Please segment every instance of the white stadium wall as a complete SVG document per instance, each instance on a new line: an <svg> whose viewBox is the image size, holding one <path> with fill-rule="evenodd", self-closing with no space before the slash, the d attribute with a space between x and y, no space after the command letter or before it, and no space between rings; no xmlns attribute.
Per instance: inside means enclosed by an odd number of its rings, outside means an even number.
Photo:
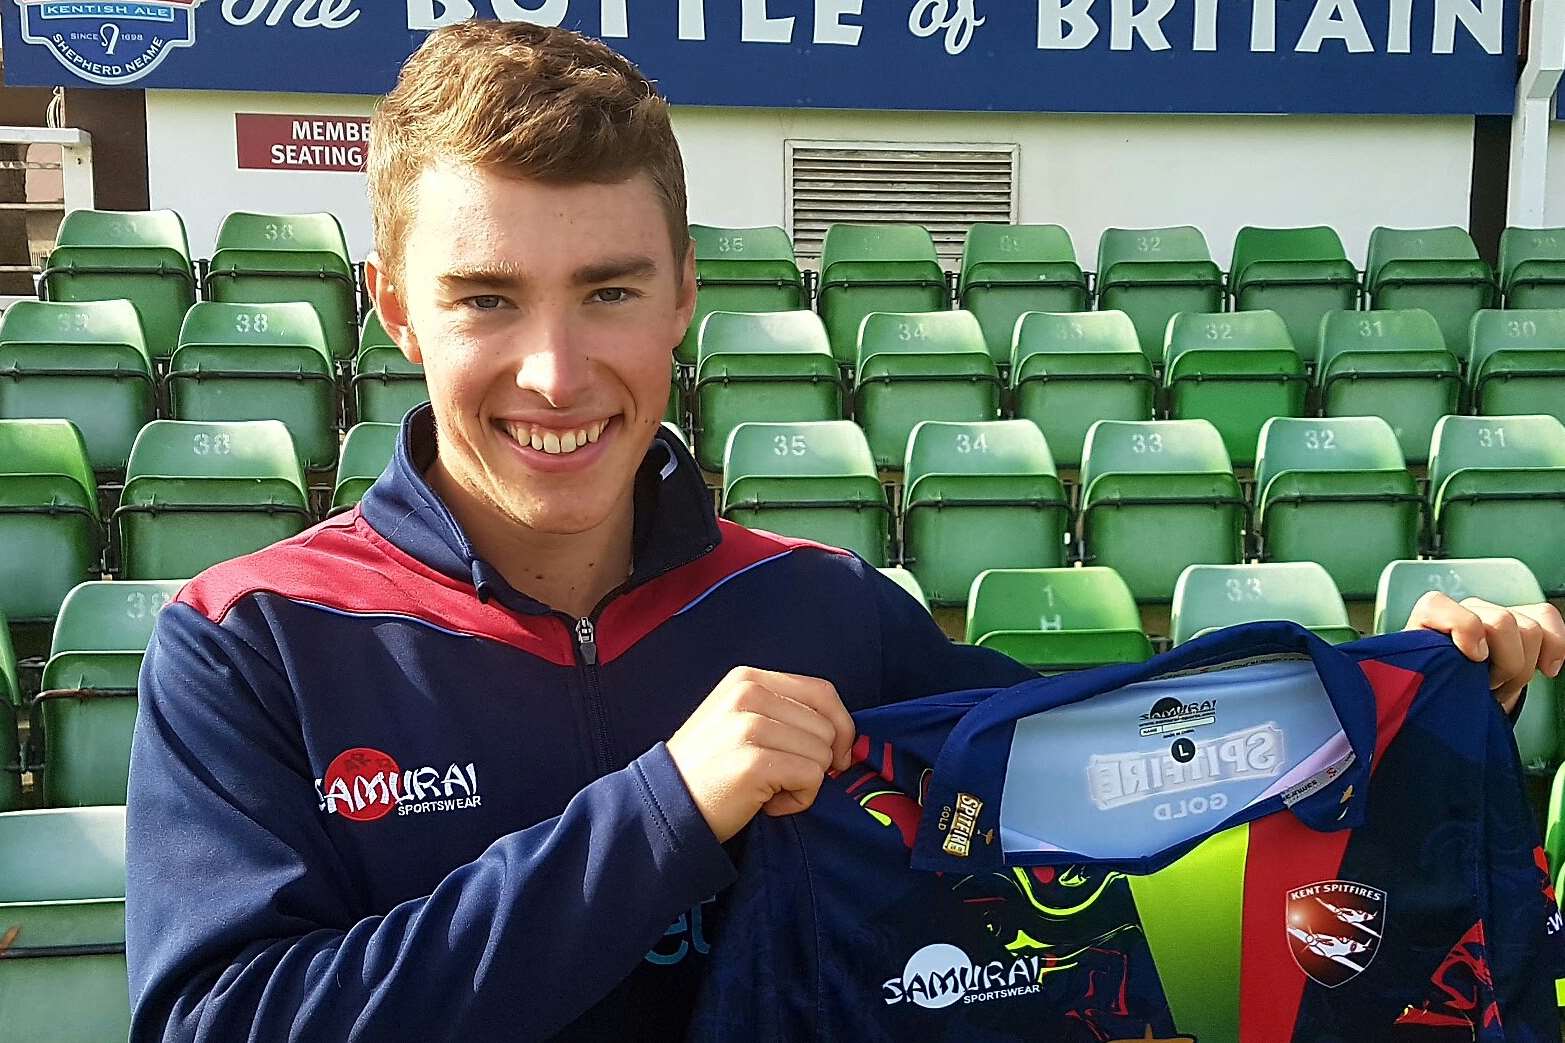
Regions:
<svg viewBox="0 0 1565 1043"><path fill-rule="evenodd" d="M1147 116L931 113L683 107L674 117L689 173L692 221L723 225L786 225L785 144L789 139L1018 144L1019 211L1022 222L1058 222L1068 227L1084 266L1091 267L1098 235L1104 227L1194 224L1204 229L1218 263L1225 266L1234 232L1242 225L1330 224L1340 231L1349 254L1361 265L1371 227L1468 224L1473 121L1465 117ZM147 91L150 205L180 211L187 223L194 253L207 257L223 214L234 209L286 212L329 210L342 219L354 257L362 258L370 244L361 174L237 169L234 114L367 115L373 99L356 96ZM1565 145L1550 174L1562 207L1552 217L1565 224Z"/></svg>
<svg viewBox="0 0 1565 1043"><path fill-rule="evenodd" d="M1548 227L1565 226L1565 121L1556 121L1550 129L1544 225Z"/></svg>

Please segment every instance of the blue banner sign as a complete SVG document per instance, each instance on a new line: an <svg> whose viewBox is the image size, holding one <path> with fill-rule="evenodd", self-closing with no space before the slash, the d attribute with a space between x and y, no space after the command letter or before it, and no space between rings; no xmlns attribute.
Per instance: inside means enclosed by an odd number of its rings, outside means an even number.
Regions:
<svg viewBox="0 0 1565 1043"><path fill-rule="evenodd" d="M433 27L476 16L563 25L597 36L635 59L676 104L973 111L1498 114L1513 110L1520 0L0 0L7 84L377 94L391 87L401 63Z"/></svg>

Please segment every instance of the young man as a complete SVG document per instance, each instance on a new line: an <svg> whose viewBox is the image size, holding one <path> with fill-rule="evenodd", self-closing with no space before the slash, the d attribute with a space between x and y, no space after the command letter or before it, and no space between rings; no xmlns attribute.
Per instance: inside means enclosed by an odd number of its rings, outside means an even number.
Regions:
<svg viewBox="0 0 1565 1043"><path fill-rule="evenodd" d="M691 457L660 429L673 350L692 314L695 288L682 167L664 103L633 66L603 46L566 32L523 24L465 23L432 34L375 115L369 174L377 251L366 274L386 329L425 370L433 403L406 420L395 459L355 512L197 578L162 616L144 670L129 800L127 928L135 1040L330 1041L678 1038L706 949L709 901L734 875L723 846L760 810L778 816L808 808L826 771L846 765L854 735L849 710L938 691L1015 683L1030 674L997 654L950 644L913 600L851 555L718 522ZM1477 656L1492 649L1497 695L1511 702L1541 656L1551 672L1565 656L1565 627L1547 607L1515 613L1433 597L1416 614Z"/></svg>

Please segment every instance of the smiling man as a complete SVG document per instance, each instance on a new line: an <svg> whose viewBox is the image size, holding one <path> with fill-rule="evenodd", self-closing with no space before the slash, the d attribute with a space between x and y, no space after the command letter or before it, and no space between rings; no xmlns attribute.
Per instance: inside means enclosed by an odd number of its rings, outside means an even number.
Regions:
<svg viewBox="0 0 1565 1043"><path fill-rule="evenodd" d="M377 248L366 274L381 320L409 358L424 364L432 403L406 418L394 460L354 512L197 578L161 616L143 674L129 801L127 940L136 1041L386 1041L679 1038L707 950L713 898L735 874L724 846L758 811L780 816L809 807L827 770L848 765L855 709L933 692L1014 683L1032 675L998 654L948 643L916 602L853 555L720 523L692 458L660 428L673 354L694 309L695 286L682 165L664 101L628 62L597 42L529 24L467 23L433 33L375 114L369 176ZM1553 673L1565 655L1565 628L1549 607L1514 612L1432 596L1415 613L1478 658L1492 651L1496 696L1511 704L1539 660Z"/></svg>

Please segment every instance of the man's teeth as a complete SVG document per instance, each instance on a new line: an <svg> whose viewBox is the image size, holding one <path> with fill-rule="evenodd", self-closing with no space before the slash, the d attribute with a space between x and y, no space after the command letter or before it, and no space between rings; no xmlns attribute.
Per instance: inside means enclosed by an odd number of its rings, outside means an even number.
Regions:
<svg viewBox="0 0 1565 1043"><path fill-rule="evenodd" d="M596 421L581 429L559 431L518 424L506 424L507 430L518 443L531 446L535 450L554 455L561 455L573 452L589 444L597 442L609 421Z"/></svg>

